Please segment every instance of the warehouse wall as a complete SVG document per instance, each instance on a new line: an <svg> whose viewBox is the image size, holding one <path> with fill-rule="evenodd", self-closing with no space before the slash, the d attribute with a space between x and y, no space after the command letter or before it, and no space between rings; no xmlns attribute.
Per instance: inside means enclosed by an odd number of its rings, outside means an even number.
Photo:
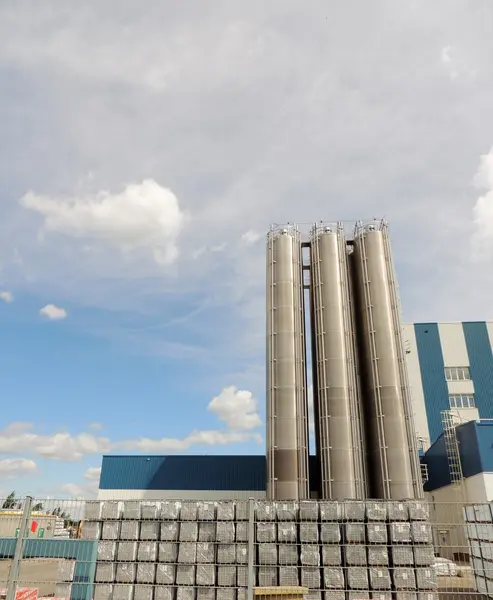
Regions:
<svg viewBox="0 0 493 600"><path fill-rule="evenodd" d="M168 490L150 490L130 489L126 490L112 489L106 489L98 491L98 499L103 500L205 500L210 500L214 501L225 500L246 500L251 498L258 499L265 499L266 495L265 491L251 490Z"/></svg>

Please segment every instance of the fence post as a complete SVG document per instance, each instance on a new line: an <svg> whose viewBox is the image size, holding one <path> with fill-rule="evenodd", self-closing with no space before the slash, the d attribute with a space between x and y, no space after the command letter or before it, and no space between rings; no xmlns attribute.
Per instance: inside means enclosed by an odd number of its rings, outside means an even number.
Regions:
<svg viewBox="0 0 493 600"><path fill-rule="evenodd" d="M253 600L253 590L255 582L254 559L254 553L255 549L254 542L255 531L254 524L254 500L249 498L248 525L248 560L247 589L247 600Z"/></svg>
<svg viewBox="0 0 493 600"><path fill-rule="evenodd" d="M15 600L17 584L18 583L20 568L20 564L23 557L24 543L26 536L27 538L29 520L31 515L31 511L33 498L30 496L26 496L18 535L16 542L14 555L11 566L8 578L6 600Z"/></svg>

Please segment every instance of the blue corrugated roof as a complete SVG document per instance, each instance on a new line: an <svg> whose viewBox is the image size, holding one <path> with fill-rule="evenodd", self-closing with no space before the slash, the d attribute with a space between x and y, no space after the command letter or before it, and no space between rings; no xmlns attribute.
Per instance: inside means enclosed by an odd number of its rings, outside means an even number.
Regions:
<svg viewBox="0 0 493 600"><path fill-rule="evenodd" d="M260 491L265 490L266 480L266 460L264 455L243 455L235 456L229 455L207 456L180 455L162 456L116 456L108 455L103 457L99 489L142 490L201 490ZM312 465L311 472L316 473ZM313 464L314 457L310 457Z"/></svg>

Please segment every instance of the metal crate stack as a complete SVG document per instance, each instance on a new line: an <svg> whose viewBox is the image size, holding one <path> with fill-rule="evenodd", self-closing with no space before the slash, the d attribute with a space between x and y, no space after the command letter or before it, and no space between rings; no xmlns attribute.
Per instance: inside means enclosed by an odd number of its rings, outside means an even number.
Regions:
<svg viewBox="0 0 493 600"><path fill-rule="evenodd" d="M467 505L464 509L464 516L466 523L466 529L469 545L471 559L471 563L474 573L477 592L493 598L493 508L491 503L487 504L481 504Z"/></svg>

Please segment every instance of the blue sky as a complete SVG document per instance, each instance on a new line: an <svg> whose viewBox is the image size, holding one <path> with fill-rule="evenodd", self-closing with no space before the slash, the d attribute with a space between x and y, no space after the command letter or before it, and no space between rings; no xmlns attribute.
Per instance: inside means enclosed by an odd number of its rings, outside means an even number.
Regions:
<svg viewBox="0 0 493 600"><path fill-rule="evenodd" d="M224 0L206 4L150 0L144 12L135 0L89 0L77 4L51 0L7 0L0 5L0 308L0 383L3 401L0 422L0 495L13 489L43 495L90 495L97 488L97 472L103 452L264 453L264 237L270 223L351 220L385 216L390 221L405 320L484 320L492 317L493 295L493 65L493 41L484 25L493 21L491 1L419 0L405 7L382 0L328 5L317 0L302 8L293 0L254 1Z"/></svg>

